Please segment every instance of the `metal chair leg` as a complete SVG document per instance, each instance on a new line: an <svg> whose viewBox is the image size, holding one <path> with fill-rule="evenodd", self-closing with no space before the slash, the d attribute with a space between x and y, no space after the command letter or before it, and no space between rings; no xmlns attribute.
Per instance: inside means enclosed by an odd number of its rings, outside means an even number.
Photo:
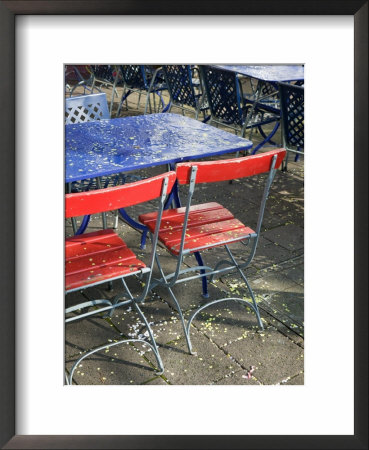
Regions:
<svg viewBox="0 0 369 450"><path fill-rule="evenodd" d="M156 373L159 375L163 374L164 369L161 361L160 356L157 351L150 342L139 339L122 339L122 340L104 345L94 349L88 352L78 359L74 364L71 370L69 377L68 384L71 385L73 381L73 375L76 369L80 363L82 361L86 358L97 352L111 348L111 347L125 343L131 343L138 342L143 343L147 345L151 348L157 359L159 368L160 370Z"/></svg>

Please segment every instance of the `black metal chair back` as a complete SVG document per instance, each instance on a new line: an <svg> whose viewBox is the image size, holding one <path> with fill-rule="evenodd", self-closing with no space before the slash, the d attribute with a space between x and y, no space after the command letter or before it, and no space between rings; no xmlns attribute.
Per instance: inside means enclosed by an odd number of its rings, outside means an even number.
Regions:
<svg viewBox="0 0 369 450"><path fill-rule="evenodd" d="M242 128L244 120L244 113L241 105L242 99L242 93L240 84L236 74L232 72L223 70L210 66L202 65L200 68L208 100L211 113L211 121L215 120L227 125L237 125Z"/></svg>
<svg viewBox="0 0 369 450"><path fill-rule="evenodd" d="M280 83L279 87L282 117L283 130L283 146L289 150L296 150L303 154L304 144L304 87L285 83Z"/></svg>

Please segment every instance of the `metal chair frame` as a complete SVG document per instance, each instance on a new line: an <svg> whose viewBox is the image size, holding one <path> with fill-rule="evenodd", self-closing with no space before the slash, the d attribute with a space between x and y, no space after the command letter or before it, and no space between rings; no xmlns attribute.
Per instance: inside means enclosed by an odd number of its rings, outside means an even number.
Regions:
<svg viewBox="0 0 369 450"><path fill-rule="evenodd" d="M163 83L156 82L162 68L157 68L152 72L144 65L120 65L119 68L124 85L123 91L116 115L118 118L123 102L126 101L129 95L134 92L139 92L139 97L137 107L138 108L142 92L146 94L146 100L144 114L146 114L149 108L151 114L153 111L150 98L150 94L153 94L154 108L154 112L158 112L156 105L155 95L159 96L161 104L163 110L165 106L164 101L161 95L161 91L168 89ZM127 103L126 106L128 110Z"/></svg>
<svg viewBox="0 0 369 450"><path fill-rule="evenodd" d="M72 96L75 90L79 87L83 87L83 95L86 95L86 91L93 95L95 88L98 92L102 92L99 88L93 85L93 76L90 71L89 66L77 65L65 65L65 81L66 93ZM76 76L77 82L72 88L68 82L68 69L71 69ZM88 78L86 78L82 75L82 71L88 73Z"/></svg>
<svg viewBox="0 0 369 450"><path fill-rule="evenodd" d="M93 77L92 88L98 87L96 86L99 85L98 90L102 87L110 88L111 90L110 106L109 107L110 116L112 116L112 112L114 103L114 99L115 97L119 98L119 94L117 90L117 85L122 84L122 80L120 76L120 72L118 67L114 65L90 65L89 67L91 71Z"/></svg>
<svg viewBox="0 0 369 450"><path fill-rule="evenodd" d="M205 92L200 88L201 84L200 80L195 86L194 82L193 75L190 65L163 65L163 72L170 96L170 102L163 112L170 112L173 106L182 110L183 115L186 111L195 112L195 118L198 119L200 112L203 112L204 119L203 122L207 122L210 118L210 116L206 117L205 112L209 107L205 102ZM199 91L199 93L194 92L196 87ZM198 73L200 72L196 69Z"/></svg>
<svg viewBox="0 0 369 450"><path fill-rule="evenodd" d="M288 157L290 152L296 154L295 161L297 161L300 154L304 154L304 86L288 84L289 83L279 83L279 89L281 108L282 134L282 144L287 151L286 158L282 166L282 170L287 171Z"/></svg>
<svg viewBox="0 0 369 450"><path fill-rule="evenodd" d="M261 83L258 84L252 97L245 96L243 92L240 77L235 73L210 66L202 65L200 69L210 109L211 115L209 123L213 122L233 129L236 133L243 137L245 136L246 130L250 129L250 137L253 130L257 128L264 139L252 151L253 155L262 147L272 139L279 127L280 117L277 109L272 109L265 102L274 94L268 93L261 96ZM262 129L262 126L275 122L272 132L266 135Z"/></svg>
<svg viewBox="0 0 369 450"><path fill-rule="evenodd" d="M148 332L150 341L143 339L122 339L118 341L103 345L88 352L81 356L74 364L67 379L67 384L72 384L73 375L76 368L82 360L97 352L123 343L142 342L150 346L156 358L159 369L158 375L163 373L164 367L150 326L138 304L143 302L147 296L151 288L152 269L154 264L159 230L167 192L171 190L176 178L175 172L172 171L147 179L119 186L101 190L96 190L88 193L68 194L65 197L66 218L84 215L88 215L109 210L113 207L119 209L159 198L158 213L158 224L152 236L152 246L149 265L138 268L123 269L120 274L102 276L98 274L96 280L90 279L90 275L67 288L66 294L118 279L122 281L123 292L114 297L112 301L104 298L84 302L73 306L65 310L66 315L81 310L92 307L99 308L66 318L64 323L69 323L89 317L108 313L112 314L116 308L123 306L133 306L145 324ZM140 278L146 277L142 294L135 298L127 286L126 279L132 276ZM81 244L87 247L86 243L95 233L84 234ZM101 264L96 266L101 272L107 264L105 260ZM75 236L66 240L66 245L70 242L76 242ZM96 256L96 253L84 253L82 257ZM111 230L113 237L120 239L116 233ZM112 263L117 264L115 254ZM72 256L68 262L73 260Z"/></svg>
<svg viewBox="0 0 369 450"><path fill-rule="evenodd" d="M255 312L259 327L263 330L263 326L255 297L244 271L251 263L255 254L260 232L264 212L269 190L277 169L281 164L286 152L283 148L257 155L213 162L192 162L178 164L176 170L178 184L189 184L184 216L177 224L181 226L182 230L180 244L176 244L176 251L164 243L159 231L159 239L164 244L171 255L177 257L177 264L174 272L166 275L161 265L159 255L154 256L159 269L161 278L152 279L152 289L157 285L165 287L173 300L180 317L189 351L192 354L192 346L190 338L190 327L193 320L200 311L214 304L227 301L237 301L248 306ZM256 232L241 224L246 229L251 230L244 235L230 236L210 245L205 243L196 248L192 247L186 249L187 229L192 199L196 183L223 181L259 174L260 173L269 172L265 185L257 222ZM195 310L188 320L186 326L180 304L172 289L177 284L201 278L203 289L203 296L208 299L207 284L207 277L211 283L215 276L228 273L237 270L249 290L251 302L240 298L230 297L210 301ZM228 258L218 262L214 268L208 266L203 263L200 252L215 246L224 246ZM249 255L246 261L237 262L228 245L239 241L246 245L252 242ZM199 265L181 270L184 256L193 252ZM140 215L139 220L150 228L149 222L153 216L149 214ZM166 210L162 218L162 225L168 226ZM198 272L193 275L187 276L193 272ZM202 205L195 205L201 209Z"/></svg>
<svg viewBox="0 0 369 450"><path fill-rule="evenodd" d="M252 89L253 93L250 95L244 94L243 99L244 104L248 110L248 113L243 126L243 130L249 129L249 125L254 119L255 125L250 127L250 132L248 138L252 141L253 132L257 129L264 140L253 148L252 154L254 154L268 142L275 146L280 145L272 140L280 126L280 109L278 84L276 83L257 80L256 85ZM263 130L262 125L275 122L273 130L267 135ZM250 80L251 87L253 86L251 78Z"/></svg>

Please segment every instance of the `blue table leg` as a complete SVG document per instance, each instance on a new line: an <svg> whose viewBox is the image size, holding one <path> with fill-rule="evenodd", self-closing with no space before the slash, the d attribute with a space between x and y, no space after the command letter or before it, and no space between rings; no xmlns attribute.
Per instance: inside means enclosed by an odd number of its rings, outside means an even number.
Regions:
<svg viewBox="0 0 369 450"><path fill-rule="evenodd" d="M274 135L278 129L280 124L279 120L274 127L274 128L270 134L268 135L266 139L265 139L255 147L252 151L252 155L253 155L262 147L268 142L270 141L270 140Z"/></svg>
<svg viewBox="0 0 369 450"><path fill-rule="evenodd" d="M205 298L209 298L207 283L207 279L205 275L201 278L202 282L202 288L203 292L202 296ZM194 254L199 265L199 266L203 266L204 264L200 253L199 252L195 252ZM200 272L201 274L205 274L205 270L201 268Z"/></svg>
<svg viewBox="0 0 369 450"><path fill-rule="evenodd" d="M132 227L142 231L141 241L140 245L141 249L145 249L148 230L147 227L137 222L128 215L124 208L120 208L119 211L123 219ZM176 181L171 192L166 201L164 209L168 209L172 203L173 199L177 207L181 207L178 192L178 186ZM172 171L174 169L171 167Z"/></svg>
<svg viewBox="0 0 369 450"><path fill-rule="evenodd" d="M161 112L163 113L167 112L171 105L171 102L169 102L162 110Z"/></svg>
<svg viewBox="0 0 369 450"><path fill-rule="evenodd" d="M89 223L90 219L90 215L85 215L80 226L76 233L76 235L78 235L83 234L87 227Z"/></svg>
<svg viewBox="0 0 369 450"><path fill-rule="evenodd" d="M178 185L176 180L171 191L171 192L166 200L164 207L164 210L169 209L173 201L173 199L176 207L177 208L181 207L181 204L178 192Z"/></svg>
<svg viewBox="0 0 369 450"><path fill-rule="evenodd" d="M134 228L141 230L142 230L141 243L140 247L142 248L140 249L145 249L146 245L146 240L148 231L147 227L137 222L130 217L122 207L119 211L125 221Z"/></svg>

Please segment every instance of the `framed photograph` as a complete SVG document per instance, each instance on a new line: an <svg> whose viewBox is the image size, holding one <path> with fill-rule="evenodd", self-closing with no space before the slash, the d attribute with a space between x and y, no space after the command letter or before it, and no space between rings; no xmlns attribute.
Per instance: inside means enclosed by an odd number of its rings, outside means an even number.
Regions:
<svg viewBox="0 0 369 450"><path fill-rule="evenodd" d="M5 206L1 222L1 322L0 445L7 448L367 448L367 202L368 105L367 82L368 3L363 0L310 2L272 1L217 3L211 2L174 4L160 0L156 3L116 1L47 1L0 1L1 147L4 154L1 166L2 202ZM65 64L88 63L149 64L189 63L210 64L304 64L306 97L306 144L308 151L305 161L306 320L305 381L296 385L222 386L186 385L64 386L62 345L64 334L63 279L64 253L64 132L62 126Z"/></svg>

